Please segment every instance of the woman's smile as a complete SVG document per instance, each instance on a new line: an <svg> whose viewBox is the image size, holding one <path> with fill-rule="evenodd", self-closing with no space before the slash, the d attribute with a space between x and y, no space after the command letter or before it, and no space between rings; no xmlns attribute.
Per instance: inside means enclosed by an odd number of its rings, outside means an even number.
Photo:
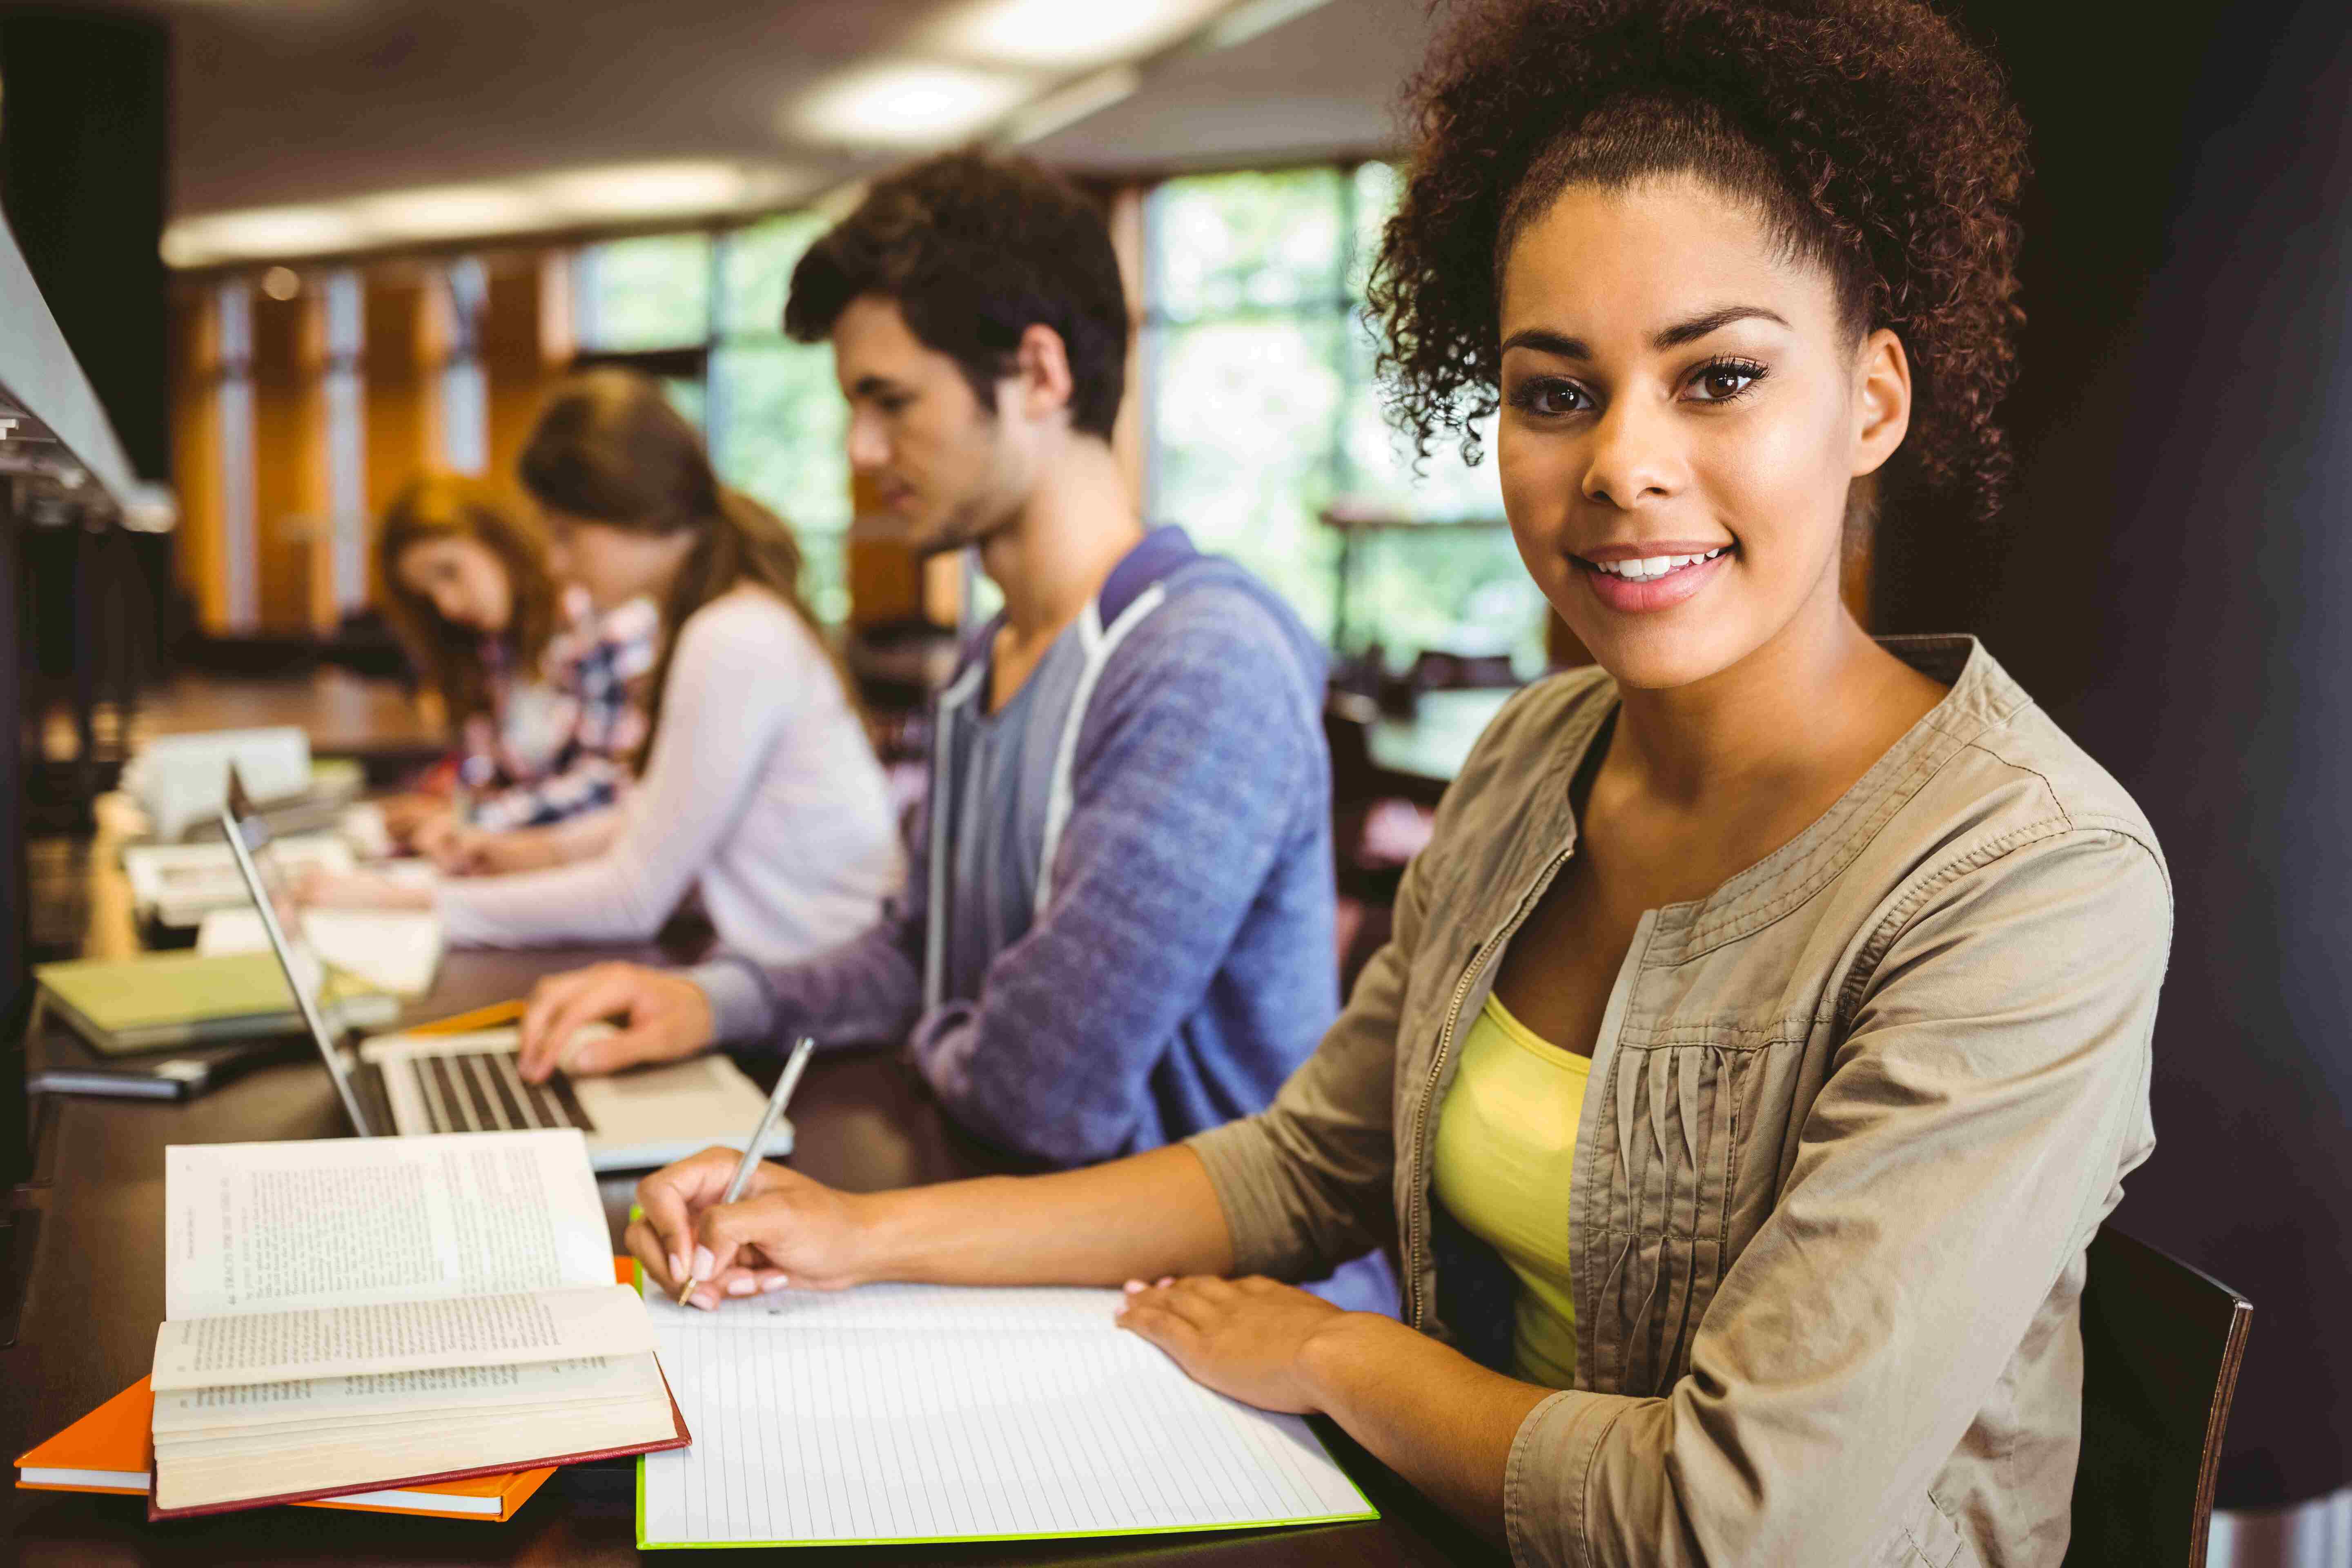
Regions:
<svg viewBox="0 0 2352 1568"><path fill-rule="evenodd" d="M1675 542L1659 545L1620 545L1597 547L1588 554L1571 554L1580 577L1604 608L1631 615L1657 611L1687 601L1720 574L1738 550L1736 544L1709 545Z"/></svg>

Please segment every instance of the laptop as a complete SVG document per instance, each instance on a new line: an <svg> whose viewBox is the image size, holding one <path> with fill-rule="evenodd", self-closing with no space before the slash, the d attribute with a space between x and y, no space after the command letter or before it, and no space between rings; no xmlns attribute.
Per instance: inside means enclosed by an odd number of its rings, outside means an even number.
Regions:
<svg viewBox="0 0 2352 1568"><path fill-rule="evenodd" d="M767 1098L732 1061L716 1053L613 1076L572 1080L560 1071L543 1084L528 1084L518 1072L519 1030L508 1028L449 1035L387 1035L367 1039L352 1053L341 1048L317 996L318 963L305 950L298 959L277 917L260 860L272 840L269 827L254 811L233 766L219 820L240 875L347 1119L362 1137L577 1127L584 1134L593 1167L599 1171L648 1170L742 1136L761 1119ZM761 1151L764 1157L782 1157L793 1146L791 1124L781 1119ZM612 1030L597 1023L572 1037L577 1042Z"/></svg>

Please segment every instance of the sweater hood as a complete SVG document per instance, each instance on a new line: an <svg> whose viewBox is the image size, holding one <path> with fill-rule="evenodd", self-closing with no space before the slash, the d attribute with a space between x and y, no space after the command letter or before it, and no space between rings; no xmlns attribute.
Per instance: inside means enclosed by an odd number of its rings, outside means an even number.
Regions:
<svg viewBox="0 0 2352 1568"><path fill-rule="evenodd" d="M1170 599L1211 587L1223 586L1243 592L1264 606L1280 629L1309 677L1318 687L1327 668L1327 652L1286 600L1251 573L1229 558L1200 552L1182 525L1166 524L1154 527L1114 566L1094 602L1100 626L1109 627L1151 587L1160 585ZM1003 618L1001 611L982 626L962 646L956 672L958 681L987 657Z"/></svg>

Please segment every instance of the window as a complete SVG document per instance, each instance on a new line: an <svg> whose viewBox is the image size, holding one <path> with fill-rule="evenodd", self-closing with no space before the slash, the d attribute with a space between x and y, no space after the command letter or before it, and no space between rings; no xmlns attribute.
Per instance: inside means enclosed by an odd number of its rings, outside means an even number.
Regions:
<svg viewBox="0 0 2352 1568"><path fill-rule="evenodd" d="M709 429L714 458L722 477L775 510L795 527L805 554L803 585L814 610L830 624L842 622L849 609L845 564L845 539L852 516L846 449L846 408L836 387L828 347L793 343L781 330L791 269L828 225L817 216L793 214L737 229L721 237L717 271L719 325L708 374Z"/></svg>
<svg viewBox="0 0 2352 1568"><path fill-rule="evenodd" d="M1153 521L1183 522L1203 547L1232 554L1282 592L1311 626L1349 655L1378 643L1394 663L1424 647L1465 653L1510 652L1529 674L1541 664L1545 609L1504 527L1491 460L1471 469L1444 446L1414 470L1408 442L1386 424L1372 371L1376 342L1361 313L1366 276L1380 231L1396 199L1396 173L1383 163L1355 165L1181 177L1157 185L1146 205L1148 295L1142 349L1148 393L1147 510ZM1360 531L1345 535L1318 521L1326 508L1339 500L1430 522L1492 520L1492 527Z"/></svg>
<svg viewBox="0 0 2352 1568"><path fill-rule="evenodd" d="M338 616L363 607L367 601L369 521L365 495L364 291L359 272L348 267L327 275L324 285L325 359L320 375L326 431L326 469L332 610Z"/></svg>
<svg viewBox="0 0 2352 1568"><path fill-rule="evenodd" d="M773 508L793 526L804 552L803 587L818 616L837 624L848 612L843 546L851 514L845 443L845 411L835 387L828 349L794 343L782 333L783 302L792 268L825 224L814 215L791 214L723 232L652 236L586 246L574 258L573 333L583 353L608 363L631 363L663 381L675 405L703 430L719 478Z"/></svg>
<svg viewBox="0 0 2352 1568"><path fill-rule="evenodd" d="M481 328L488 302L488 276L479 258L463 257L452 261L439 276L449 330L445 357L439 369L441 405L439 461L457 473L480 476L488 468L488 384L481 355Z"/></svg>

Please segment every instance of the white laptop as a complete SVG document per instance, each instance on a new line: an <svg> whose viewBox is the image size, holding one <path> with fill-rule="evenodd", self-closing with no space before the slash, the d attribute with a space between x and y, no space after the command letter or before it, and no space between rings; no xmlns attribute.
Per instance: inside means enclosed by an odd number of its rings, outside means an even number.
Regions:
<svg viewBox="0 0 2352 1568"><path fill-rule="evenodd" d="M352 1129L364 1137L577 1127L585 1136L593 1167L603 1172L661 1166L717 1143L737 1142L761 1120L767 1097L729 1059L714 1053L614 1076L571 1080L560 1071L543 1084L527 1084L517 1071L519 1031L509 1028L456 1035L392 1035L368 1039L352 1058L341 1048L323 1021L309 976L314 966L293 959L257 860L271 841L268 826L255 816L233 768L219 818L237 868ZM793 1148L793 1127L782 1119L761 1149L764 1157L782 1157Z"/></svg>

